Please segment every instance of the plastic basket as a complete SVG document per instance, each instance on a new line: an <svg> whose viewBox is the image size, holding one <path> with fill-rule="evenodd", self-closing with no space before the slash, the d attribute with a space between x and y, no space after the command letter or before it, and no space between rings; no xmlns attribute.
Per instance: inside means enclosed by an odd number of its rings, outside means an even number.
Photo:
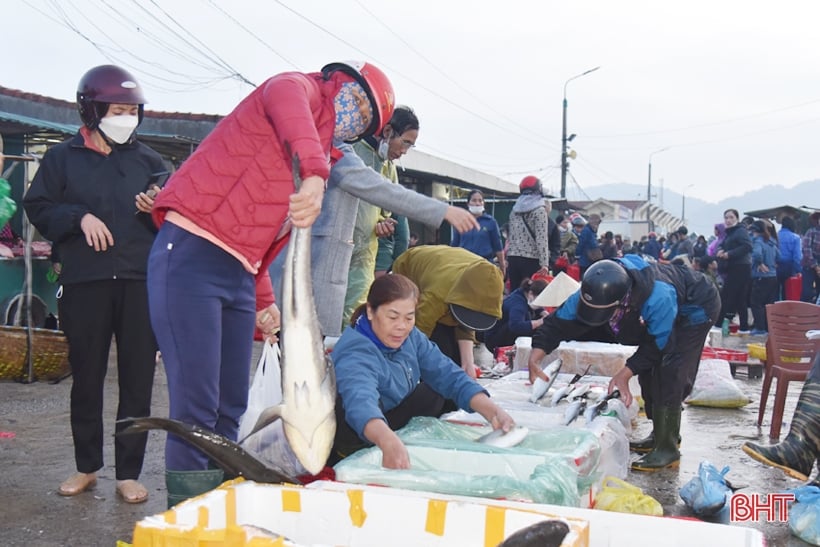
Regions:
<svg viewBox="0 0 820 547"><path fill-rule="evenodd" d="M744 351L739 350L727 349L715 349L714 351L716 359L723 359L727 361L742 362L748 362L748 353Z"/></svg>
<svg viewBox="0 0 820 547"><path fill-rule="evenodd" d="M68 358L68 342L62 331L58 331L46 329L32 328L32 343L34 375L37 379L50 381L62 379L70 374L70 368ZM24 379L27 375L27 357L28 345L26 327L0 326L0 380L17 380Z"/></svg>

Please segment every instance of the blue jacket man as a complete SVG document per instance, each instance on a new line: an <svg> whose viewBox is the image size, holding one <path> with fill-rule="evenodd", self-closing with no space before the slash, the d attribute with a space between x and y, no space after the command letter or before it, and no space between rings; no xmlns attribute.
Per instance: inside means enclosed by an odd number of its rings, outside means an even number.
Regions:
<svg viewBox="0 0 820 547"><path fill-rule="evenodd" d="M534 333L529 364L531 379L542 374L540 362L564 340L595 341L637 346L637 350L627 361L626 366L613 377L609 385L610 392L618 389L627 406L632 402L628 381L634 375L638 375L647 414L653 422L653 432L648 439L629 445L634 451L650 452L631 465L634 470L653 471L680 465L679 438L681 403L691 391L696 376L704 341L720 310L720 298L716 288L704 275L680 264L651 264L637 255L628 255L620 259L598 261L589 268L583 277L581 289L574 294Z"/></svg>

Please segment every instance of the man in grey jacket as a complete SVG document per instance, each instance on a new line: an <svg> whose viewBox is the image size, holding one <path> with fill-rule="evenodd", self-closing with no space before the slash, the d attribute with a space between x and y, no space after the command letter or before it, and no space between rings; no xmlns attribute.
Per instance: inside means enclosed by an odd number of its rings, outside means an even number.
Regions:
<svg viewBox="0 0 820 547"><path fill-rule="evenodd" d="M445 220L461 233L478 227L475 217L465 209L458 208L393 183L370 168L357 156L350 144L335 142L334 146L345 155L332 166L320 214L312 227L311 252L314 294L322 335L332 337L340 336L342 328L342 319L348 274L353 247L352 240L359 200L363 199L374 205L436 228ZM270 274L277 302L281 301L282 275L286 253L284 248L270 266Z"/></svg>

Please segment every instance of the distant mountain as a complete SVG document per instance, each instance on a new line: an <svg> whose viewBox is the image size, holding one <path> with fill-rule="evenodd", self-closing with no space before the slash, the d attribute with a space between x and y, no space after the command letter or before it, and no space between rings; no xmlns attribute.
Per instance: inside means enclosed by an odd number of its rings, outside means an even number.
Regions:
<svg viewBox="0 0 820 547"><path fill-rule="evenodd" d="M781 205L804 206L820 209L820 179L801 183L789 189L778 185L766 186L749 191L742 195L730 197L715 203L711 203L686 195L685 209L686 223L690 231L708 236L713 233L714 224L722 221L723 211L729 208L737 209L743 215L747 212ZM616 200L634 200L646 195L646 185L617 183L609 185L584 188L586 193L592 200L600 198ZM679 218L682 213L682 195L677 192L665 189L662 196L663 208ZM570 194L567 199L585 199ZM658 204L660 196L653 198L653 204Z"/></svg>

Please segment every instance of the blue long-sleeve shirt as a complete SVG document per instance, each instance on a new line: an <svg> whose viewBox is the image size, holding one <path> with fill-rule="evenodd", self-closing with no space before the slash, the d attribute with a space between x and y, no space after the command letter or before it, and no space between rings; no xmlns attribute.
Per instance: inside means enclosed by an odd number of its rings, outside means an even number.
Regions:
<svg viewBox="0 0 820 547"><path fill-rule="evenodd" d="M474 395L486 391L449 358L418 329L414 328L409 336L398 349L380 347L355 327L344 330L332 353L336 374L337 390L344 403L346 420L352 429L364 440L364 428L371 419L385 419L384 413L396 407L423 381L443 397L451 399L462 409L472 412L470 401Z"/></svg>
<svg viewBox="0 0 820 547"><path fill-rule="evenodd" d="M757 235L752 238L752 278L767 278L776 276L776 269L779 253L778 247L773 240L766 240L761 236ZM759 267L764 264L768 271L762 271Z"/></svg>
<svg viewBox="0 0 820 547"><path fill-rule="evenodd" d="M801 237L787 228L783 228L778 232L779 246L779 255L778 262L792 265L792 272L796 273L801 271L802 263L802 244Z"/></svg>
<svg viewBox="0 0 820 547"><path fill-rule="evenodd" d="M576 253L580 267L588 267L592 262L588 255L590 251L599 248L596 232L587 224L583 229L579 235L579 242L576 248Z"/></svg>
<svg viewBox="0 0 820 547"><path fill-rule="evenodd" d="M451 242L451 246L464 248L488 260L492 261L496 254L502 251L500 232L497 222L492 216L485 213L477 218L480 228L471 230L462 234L454 230L453 236Z"/></svg>

